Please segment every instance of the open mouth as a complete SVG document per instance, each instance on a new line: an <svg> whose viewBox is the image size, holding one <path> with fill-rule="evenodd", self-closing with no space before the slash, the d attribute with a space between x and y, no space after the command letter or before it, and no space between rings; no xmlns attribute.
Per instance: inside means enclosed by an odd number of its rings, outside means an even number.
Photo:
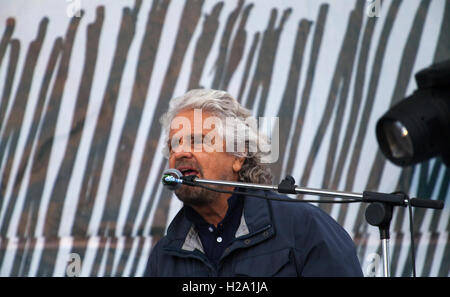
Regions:
<svg viewBox="0 0 450 297"><path fill-rule="evenodd" d="M177 169L183 174L183 176L197 175L195 176L198 176L200 172L195 169L187 167L181 167Z"/></svg>

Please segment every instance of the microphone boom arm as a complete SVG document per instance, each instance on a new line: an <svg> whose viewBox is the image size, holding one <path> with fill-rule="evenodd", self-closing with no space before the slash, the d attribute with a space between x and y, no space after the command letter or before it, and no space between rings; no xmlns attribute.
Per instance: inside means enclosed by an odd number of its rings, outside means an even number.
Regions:
<svg viewBox="0 0 450 297"><path fill-rule="evenodd" d="M367 191L360 193L340 191L301 187L295 186L295 180L289 175L278 185L268 185L240 182L216 180L201 179L195 176L182 176L180 179L184 181L188 181L190 186L195 186L195 184L214 185L247 188L257 190L269 190L289 194L302 194L313 195L346 199L357 199L362 201L360 202L376 202L387 203L396 206L407 206L411 203L411 206L418 207L438 209L442 209L444 205L443 201L415 198L410 199L405 195L382 193Z"/></svg>
<svg viewBox="0 0 450 297"><path fill-rule="evenodd" d="M244 188L258 190L265 190L274 191L287 194L301 194L314 195L346 199L350 199L356 201L370 203L365 212L365 216L368 223L379 228L380 235L380 239L382 243L383 251L384 277L390 276L389 252L389 230L394 206L409 206L411 215L411 206L425 208L442 209L444 205L443 201L426 199L414 198L410 199L405 193L392 193L392 194L367 191L360 193L337 191L299 187L295 185L295 179L289 175L277 186L271 185L256 184L243 182L228 181L201 179L194 175L183 176L179 170L175 169L169 169L165 171L162 180L163 184L172 190L174 190L184 184L191 186L213 185ZM411 237L413 241L413 237L412 216L410 220ZM338 201L323 201L321 202L334 203L338 203ZM413 266L413 274L415 277L415 263ZM207 189L214 190L212 187ZM413 263L415 262L413 256Z"/></svg>
<svg viewBox="0 0 450 297"><path fill-rule="evenodd" d="M333 197L357 199L363 199L363 194L348 192L338 191L334 191L318 189L301 187L295 186L294 192L287 192L282 189L280 191L280 186L257 184L241 182L233 182L227 181L211 180L195 178L194 183L210 185L231 186L251 189L258 190L270 190L275 191L280 193L295 194L306 194L322 196Z"/></svg>

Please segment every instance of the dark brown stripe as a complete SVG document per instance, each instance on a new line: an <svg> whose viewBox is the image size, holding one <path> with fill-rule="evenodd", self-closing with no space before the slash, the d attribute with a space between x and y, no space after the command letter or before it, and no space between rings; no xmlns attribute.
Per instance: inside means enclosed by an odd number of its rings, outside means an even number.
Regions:
<svg viewBox="0 0 450 297"><path fill-rule="evenodd" d="M233 12L228 16L227 21L222 38L220 44L218 56L214 66L215 68L215 74L212 85L212 89L220 89L220 85L225 71L226 58L228 50L228 46L234 26L236 22L244 3L244 0L239 0L237 6Z"/></svg>
<svg viewBox="0 0 450 297"><path fill-rule="evenodd" d="M441 183L439 188L438 186L438 192L437 199L446 203L445 207L448 207L448 201L446 201L446 198L449 197L450 181L450 168L448 167L447 167L443 169L445 170L443 176ZM437 230L442 213L446 211L450 211L447 208L442 211L434 211L432 217L429 230L431 231L436 230ZM448 222L446 230L450 230L450 222Z"/></svg>
<svg viewBox="0 0 450 297"><path fill-rule="evenodd" d="M10 98L15 75L16 71L17 65L20 49L20 44L19 40L13 39L10 43L10 51L8 67L6 78L0 103L0 132L3 125L3 120L9 103Z"/></svg>
<svg viewBox="0 0 450 297"><path fill-rule="evenodd" d="M288 73L288 77L278 112L277 116L279 117L279 155L284 157L289 134L294 116L294 108L300 82L300 77L303 61L303 56L312 22L302 19L298 25L295 43L292 51L290 68ZM279 161L274 164L273 169L273 176L280 176L284 159L280 157Z"/></svg>
<svg viewBox="0 0 450 297"><path fill-rule="evenodd" d="M407 194L411 188L412 181L415 171L416 167L408 167L403 169L401 173L395 190L398 191L403 191ZM407 209L401 208L399 208L395 210L397 212L397 216L396 220L391 222L392 227L394 231L398 232L402 232L402 226L405 219L409 219L409 215Z"/></svg>
<svg viewBox="0 0 450 297"><path fill-rule="evenodd" d="M125 269L127 261L131 255L131 253L133 242L135 237L125 237L124 240L124 246L122 251L121 256L117 265L116 272L117 273L113 276L124 276Z"/></svg>
<svg viewBox="0 0 450 297"><path fill-rule="evenodd" d="M96 250L96 254L95 259L89 275L90 277L94 277L99 276L99 271L102 260L102 259L105 256L103 255L109 251L106 247L108 240L109 242L109 237L107 237L101 236L99 240L99 245Z"/></svg>
<svg viewBox="0 0 450 297"><path fill-rule="evenodd" d="M20 224L22 226L29 224L34 226L36 223L40 204L43 192L49 164L51 152L55 135L54 135L58 118L66 81L67 79L74 40L82 17L72 19L68 27L62 46L62 53L58 69L55 80L41 124L41 128L39 133L32 165L25 201L24 211L22 213ZM49 205L48 211L52 212L52 205ZM27 212L30 212L30 219L28 222ZM31 227L33 231L35 226Z"/></svg>
<svg viewBox="0 0 450 297"><path fill-rule="evenodd" d="M134 144L141 121L142 113L145 103L155 60L162 29L166 14L169 2L165 1L161 2L155 1L152 5L147 22L145 35L142 42L138 60L132 94L126 118L121 132L118 150L115 158L113 172L110 182L100 227L99 234L106 235L114 235L119 212L122 199L122 195L130 165Z"/></svg>
<svg viewBox="0 0 450 297"><path fill-rule="evenodd" d="M361 102L362 102L364 85L366 74L367 62L371 46L374 29L378 19L373 17L368 19L366 25L360 49L359 58L354 86L352 104L350 112L350 116L345 130L345 134L337 163L333 171L333 179L331 183L331 189L337 189L341 180L343 177L344 165L349 155L350 145L351 145L353 136L356 130L355 128L358 116L360 114ZM340 206L339 215L337 220L340 224L344 223L348 210L348 204L344 204ZM329 155L328 158L335 158Z"/></svg>
<svg viewBox="0 0 450 297"><path fill-rule="evenodd" d="M259 88L262 88L259 102L259 106L256 107L256 117L260 117L263 116L271 82L276 54L280 36L283 30L284 26L292 11L290 8L284 11L279 26L275 29L275 22L277 18L277 9L272 9L271 15L266 29L263 34L261 46L259 52L258 60L247 99L246 107L252 110Z"/></svg>
<svg viewBox="0 0 450 297"><path fill-rule="evenodd" d="M44 228L44 235L50 237L56 237L62 222L62 213L67 191L72 174L81 138L83 129L84 131L86 114L88 106L97 59L100 33L103 25L104 13L104 7L101 6L97 8L95 22L87 25L87 39L85 51L85 60L82 72L81 80L79 85L70 132L69 138L64 155L63 160L58 172L50 198L50 205L52 211L47 213Z"/></svg>
<svg viewBox="0 0 450 297"><path fill-rule="evenodd" d="M245 8L234 39L231 48L230 52L227 59L225 72L220 87L223 90L227 90L230 81L233 75L237 68L240 63L243 56L246 43L246 39L247 35L245 28L248 18L252 8L253 8L253 4L249 4Z"/></svg>
<svg viewBox="0 0 450 297"><path fill-rule="evenodd" d="M11 40L11 38L15 28L15 19L13 18L9 18L6 20L6 24L4 32L0 42L0 67L1 67L3 59L4 56L7 48Z"/></svg>
<svg viewBox="0 0 450 297"><path fill-rule="evenodd" d="M403 248L405 248L405 241L409 236L409 234L406 235L406 238L404 233L399 231L395 233L395 237L392 237L393 234L391 232L391 240L389 240L395 244L390 244L390 248L392 251L390 261L391 275L396 277L395 272L396 272L399 265L399 261L402 249ZM400 210L401 209L396 209L396 211ZM379 255L382 256L382 254ZM379 264L382 265L382 263Z"/></svg>
<svg viewBox="0 0 450 297"><path fill-rule="evenodd" d="M252 66L256 49L259 43L260 34L258 31L256 34L255 32L253 39L252 44L247 56L247 60L242 78L238 95L236 99L242 104L243 102L243 97L249 76L249 74L251 67Z"/></svg>
<svg viewBox="0 0 450 297"><path fill-rule="evenodd" d="M395 220L392 220L391 225L391 230L397 234L396 241L400 243L395 245L391 247L392 251L391 264L391 270L393 274L396 271L399 264L399 258L404 247L404 243L405 233L404 235L402 227L405 220L409 220L409 214L408 209L401 207L396 207L394 210L394 216ZM415 167L409 167L402 170L395 190L408 192L411 186L415 170ZM409 233L405 236L410 237Z"/></svg>
<svg viewBox="0 0 450 297"><path fill-rule="evenodd" d="M345 191L352 191L356 175L356 171L360 160L361 151L366 138L369 120L372 112L383 63L388 40L391 34L393 25L396 19L400 4L402 3L401 0L391 2L383 27L376 51L367 92L364 108L362 113L358 131L354 146L353 147L353 155L352 153L345 186Z"/></svg>
<svg viewBox="0 0 450 297"><path fill-rule="evenodd" d="M339 58L336 65L331 83L326 105L320 123L313 140L307 159L305 167L300 184L307 185L317 156L318 154L330 122L332 113L335 109L336 102L339 94L340 99L345 100L347 94L349 82L351 78L352 66L354 62L355 56L354 52L359 38L359 33L361 25L364 8L364 1L358 1L355 8L351 13L348 21L346 30L339 54ZM335 159L327 158L327 168L331 168L331 164ZM322 206L324 209L329 210L330 206ZM341 104L341 108L338 107L338 112L343 109ZM330 150L333 145L337 144L330 144ZM338 114L336 118L340 118Z"/></svg>
<svg viewBox="0 0 450 297"><path fill-rule="evenodd" d="M407 39L399 66L399 70L393 95L391 99L391 106L404 98L406 94L406 89L408 85L409 81L412 76L412 70L419 46L425 20L428 10L430 1L423 0L419 6L417 11ZM378 189L386 160L379 150L378 150L371 169L366 187L366 190L375 191ZM364 208L360 206L354 228L364 228L368 225L362 223L364 216Z"/></svg>
<svg viewBox="0 0 450 297"><path fill-rule="evenodd" d="M12 195L15 200L18 196L26 169L30 160L33 144L38 138L38 129L41 121L42 113L47 98L47 94L51 79L56 69L57 62L61 55L63 50L63 43L62 38L57 38L54 43L48 62L45 74L42 81L41 88L35 110L32 123L21 159L17 175L14 184ZM26 201L22 213L20 222L18 228L18 236L34 236L34 231L36 222L29 224L27 222L28 218L34 217L31 213L37 213L39 205L35 205L33 201ZM34 206L30 209L30 203L34 205ZM30 228L32 229L26 229L26 227Z"/></svg>
<svg viewBox="0 0 450 297"><path fill-rule="evenodd" d="M16 254L15 254L13 266L9 276L14 277L18 277L20 268L24 259L27 258L28 250L28 240L27 238L19 237L17 242L18 246L16 250Z"/></svg>
<svg viewBox="0 0 450 297"><path fill-rule="evenodd" d="M11 177L10 173L16 149L20 131L23 121L24 114L27 103L33 77L38 57L39 57L43 41L46 34L48 19L44 18L40 23L37 36L35 40L31 42L26 55L25 61L13 105L4 130L4 133L1 138L0 149L0 156L4 156L8 140L9 142L9 151L6 159L6 163L1 180L0 196L1 198L5 197L7 186ZM3 236L5 236L16 200L12 196L5 206L6 210L0 233ZM0 205L2 205L4 201L0 201Z"/></svg>
<svg viewBox="0 0 450 297"><path fill-rule="evenodd" d="M402 268L403 268L399 276L404 277L409 277L413 275L412 259L411 256L412 251L410 247L409 247L406 259L406 261ZM419 232L415 232L414 237L415 245L416 265L416 274L418 269L417 264L417 254L418 244L421 240L423 234Z"/></svg>
<svg viewBox="0 0 450 297"><path fill-rule="evenodd" d="M104 276L107 277L113 276L112 274L114 266L114 256L117 251L117 246L118 238L114 236L110 236L109 239L110 239L110 243L109 248L107 252L105 266L106 264L105 269Z"/></svg>
<svg viewBox="0 0 450 297"><path fill-rule="evenodd" d="M436 47L434 57L434 62L437 63L445 60L450 58L450 30L447 28L450 28L450 1L446 1L441 25L441 29L439 34L439 38ZM450 167L444 167L444 176L440 186L438 196L438 200L445 201L446 197L449 197L450 181ZM432 220L430 226L430 231L436 230L441 217L442 211L434 211L432 216ZM450 230L450 222L449 222L446 230Z"/></svg>
<svg viewBox="0 0 450 297"><path fill-rule="evenodd" d="M130 276L140 276L136 274L139 263L141 257L144 249L143 249L145 242L145 237L139 237L139 241L138 243L137 250L132 263L130 272Z"/></svg>
<svg viewBox="0 0 450 297"><path fill-rule="evenodd" d="M418 8L406 43L401 61L393 96L391 99L391 105L403 99L406 94L406 90L412 73L412 69L418 50L425 20L429 6L429 1L423 0ZM369 176L366 188L368 190L376 191L378 189L385 163L385 159L378 150ZM365 206L360 206L358 210L356 220L354 224L354 229L362 229L361 232L364 232L368 225L363 223L364 217ZM409 251L407 263L404 265L402 275L406 275L407 271L411 271L411 251ZM397 189L401 191L408 192L409 188L405 189Z"/></svg>
<svg viewBox="0 0 450 297"><path fill-rule="evenodd" d="M194 54L188 89L200 88L200 82L206 61L216 37L217 32L219 24L219 17L223 7L224 3L220 2L215 5L212 11L209 15L205 15L205 18L203 24L202 32L200 36L197 41Z"/></svg>
<svg viewBox="0 0 450 297"><path fill-rule="evenodd" d="M37 239L32 237L20 238L18 242L23 242L23 248L20 248L17 250L12 272L11 272L10 276L28 276L28 272L30 267L35 246Z"/></svg>
<svg viewBox="0 0 450 297"><path fill-rule="evenodd" d="M442 162L443 161L439 158L435 160L431 173L429 172L429 168L431 164L431 161L423 162L425 163L420 164L419 180L418 189L417 187L416 197L427 199L431 199L433 194L434 190L438 188L438 176L440 171L445 167ZM422 225L425 214L427 210L423 208L416 208L414 215L414 226L416 230L420 230ZM440 212L438 211L431 211L434 212Z"/></svg>
<svg viewBox="0 0 450 297"><path fill-rule="evenodd" d="M312 86L314 81L316 64L317 64L319 54L324 30L329 6L323 3L320 7L317 20L314 24L315 29L311 49L308 68L306 75L305 84L300 99L299 109L294 130L294 132L291 145L287 154L288 158L286 170L286 174L290 174L293 173L293 168L297 154L297 149L301 139L301 135L310 98Z"/></svg>
<svg viewBox="0 0 450 297"><path fill-rule="evenodd" d="M352 28L355 28L355 32L349 33L353 36L348 39L349 48L344 50L344 56L341 82L338 91L339 99L334 120L330 142L328 149L327 160L322 183L322 188L329 188L330 183L335 162L340 135L342 129L344 113L346 108L351 79L353 74L353 66L356 60L359 37L362 26L364 5L360 8L355 6L355 18L353 22ZM370 47L364 47L364 42L368 41L363 39L363 44L360 53L360 58L364 58L364 54L366 54ZM321 208L330 213L332 205L330 204L322 204ZM364 81L364 77L357 76L357 80ZM346 128L352 130L353 126L349 126ZM326 117L330 117L332 115L327 113ZM365 28L369 28L373 29L372 25ZM364 68L362 64L359 69ZM337 173L341 176L341 171ZM372 30L367 34L371 34ZM364 38L368 35L364 34Z"/></svg>
<svg viewBox="0 0 450 297"><path fill-rule="evenodd" d="M450 25L450 1L445 1L445 5L441 27L438 40L435 51L434 58L434 63L437 63L446 60L450 58L450 29L449 31Z"/></svg>
<svg viewBox="0 0 450 297"><path fill-rule="evenodd" d="M44 225L44 236L52 238L57 238L61 223L63 223L62 216L62 212L66 196L67 189L69 184L80 142L81 136L84 126L87 108L97 59L99 38L103 22L104 8L98 6L97 11L96 21L87 26L87 36L85 60L75 106L69 138L61 165L50 197L49 206L50 211L47 212ZM44 257L56 259L57 255L52 253L57 253L57 249L44 249L43 254L51 254Z"/></svg>
<svg viewBox="0 0 450 297"><path fill-rule="evenodd" d="M155 236L163 236L164 232L167 223L167 217L169 210L170 202L173 192L163 188L159 195L159 200L156 195L157 191L159 185L155 185L154 192L151 198L152 203L147 203L144 214L144 218L148 218L153 207L156 207L156 209L152 223L151 228L150 235ZM140 236L146 236L149 235L144 233L145 226L147 222L147 219L143 219L138 229L137 234ZM160 165L158 176L162 176L163 171L167 166L167 161L163 160ZM158 201L157 204L153 201Z"/></svg>
<svg viewBox="0 0 450 297"><path fill-rule="evenodd" d="M164 235L164 232L169 222L167 220L170 208L170 204L173 192L164 187L160 194L160 196L154 216L152 221L150 235L152 236L159 237ZM144 230L145 224L145 220L142 221L140 228L140 232L137 233L140 235L145 235L142 231ZM160 169L160 175L161 177L163 169L168 167L165 162L162 162Z"/></svg>
<svg viewBox="0 0 450 297"><path fill-rule="evenodd" d="M161 132L161 127L159 123L159 119L163 112L167 111L169 101L173 94L187 49L200 18L203 1L193 0L187 0L185 4L181 18L175 43L172 54L171 59L164 78L163 84L148 135L141 164L141 170L135 188L132 199L132 204L129 210L135 210L141 207L140 203L147 183L149 174L152 167L154 155L155 154ZM153 202L155 197L154 193L147 204L144 217L148 217L151 207L154 207ZM126 221L135 223L137 212L129 211L127 217ZM130 234L132 229L131 225L125 226L124 234ZM141 228L140 234L144 231Z"/></svg>
<svg viewBox="0 0 450 297"><path fill-rule="evenodd" d="M2 267L5 259L5 255L8 244L10 240L10 239L5 236L0 236L0 267Z"/></svg>
<svg viewBox="0 0 450 297"><path fill-rule="evenodd" d="M436 250L438 246L439 234L438 232L432 232L430 236L430 240L427 243L428 247L427 252L425 256L424 266L423 267L421 275L419 275L423 277L430 276L431 272L431 270L434 258L435 258Z"/></svg>
<svg viewBox="0 0 450 297"><path fill-rule="evenodd" d="M123 9L122 20L119 33L117 38L117 42L113 60L99 115L97 120L86 167L83 176L82 186L78 202L74 223L72 229L72 234L76 236L86 236L88 225L91 218L101 174L105 155L111 131L111 123L113 119L122 77L131 43L134 38L137 16L141 5L141 1L136 1L135 6L132 11L128 7Z"/></svg>
<svg viewBox="0 0 450 297"><path fill-rule="evenodd" d="M441 260L441 267L440 267L438 275L441 276L448 277L450 272L450 233L448 233L447 242L446 240L443 256Z"/></svg>

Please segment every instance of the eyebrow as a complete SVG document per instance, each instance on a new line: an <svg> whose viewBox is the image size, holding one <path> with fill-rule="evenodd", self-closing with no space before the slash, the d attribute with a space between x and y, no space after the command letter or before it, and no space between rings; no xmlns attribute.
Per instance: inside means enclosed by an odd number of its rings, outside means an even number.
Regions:
<svg viewBox="0 0 450 297"><path fill-rule="evenodd" d="M193 136L194 140L196 135L198 136L201 136L202 139L204 139L206 135L207 134L201 133L203 134L199 134L191 135L191 137ZM167 141L167 145L170 149L171 145L172 137L171 139L170 137Z"/></svg>

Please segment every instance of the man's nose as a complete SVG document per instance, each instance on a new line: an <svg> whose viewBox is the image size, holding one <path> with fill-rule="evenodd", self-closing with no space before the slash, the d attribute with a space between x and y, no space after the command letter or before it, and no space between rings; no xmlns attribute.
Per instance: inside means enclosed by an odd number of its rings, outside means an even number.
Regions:
<svg viewBox="0 0 450 297"><path fill-rule="evenodd" d="M192 158L193 156L191 152L188 152L183 151L179 152L173 152L170 154L169 161L169 165L174 168L178 165L175 165L180 162L184 162L181 160L188 160Z"/></svg>
<svg viewBox="0 0 450 297"><path fill-rule="evenodd" d="M192 151L184 150L179 150L181 151L177 151L171 152L170 157L170 158L174 160L178 160L184 158L192 158L193 156Z"/></svg>
<svg viewBox="0 0 450 297"><path fill-rule="evenodd" d="M192 157L192 153L191 152L181 151L182 152L178 152L174 153L175 158L177 159L186 158L190 158Z"/></svg>

